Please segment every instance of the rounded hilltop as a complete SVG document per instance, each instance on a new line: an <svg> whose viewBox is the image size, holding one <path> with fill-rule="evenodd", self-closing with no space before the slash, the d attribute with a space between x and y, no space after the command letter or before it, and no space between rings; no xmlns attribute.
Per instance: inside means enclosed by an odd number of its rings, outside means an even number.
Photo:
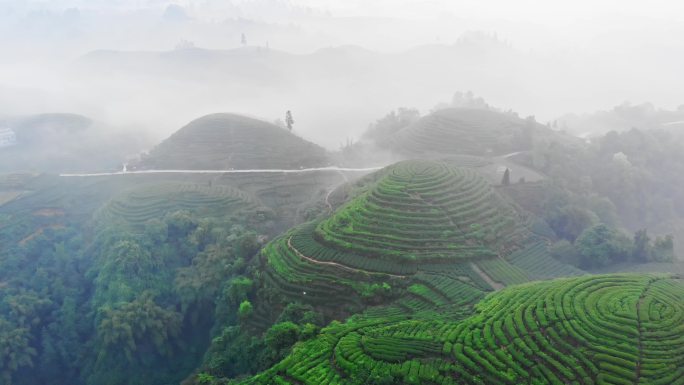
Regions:
<svg viewBox="0 0 684 385"><path fill-rule="evenodd" d="M531 150L533 141L542 138L561 138L559 134L538 123L531 118L523 119L512 113L506 113L488 109L466 108L448 108L436 111L419 119L415 122L400 130L393 138L389 138L389 145L394 151L412 157L439 156L457 154L463 154L483 156L488 155L501 155L513 152Z"/></svg>
<svg viewBox="0 0 684 385"><path fill-rule="evenodd" d="M327 166L328 162L327 153L322 147L307 141L276 125L256 119L229 113L218 113L201 117L189 123L158 145L132 167L140 169L292 169Z"/></svg>
<svg viewBox="0 0 684 385"><path fill-rule="evenodd" d="M339 209L329 218L323 221L315 229L315 239L329 247L369 257L390 260L419 261L462 260L491 257L507 253L525 243L530 234L525 230L524 220L511 204L499 195L485 178L472 169L452 167L444 163L420 160L400 162L381 171L383 176L369 188Z"/></svg>
<svg viewBox="0 0 684 385"><path fill-rule="evenodd" d="M273 299L257 311L258 317L267 318L270 310L294 301L310 304L332 318L339 318L353 310L362 311L369 305L388 305L390 313L412 314L427 311L448 312L465 310L486 292L535 279L583 273L550 257L544 235L533 230L534 220L499 194L486 179L471 169L454 167L442 162L413 160L397 163L361 179L350 188L352 197L328 216L298 226L264 247L261 258L265 290L279 293L281 299ZM387 284L393 289L381 289Z"/></svg>

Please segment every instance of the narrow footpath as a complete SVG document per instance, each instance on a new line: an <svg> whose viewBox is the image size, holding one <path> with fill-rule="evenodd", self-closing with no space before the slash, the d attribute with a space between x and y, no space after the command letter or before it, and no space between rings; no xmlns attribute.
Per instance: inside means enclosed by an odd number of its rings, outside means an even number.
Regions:
<svg viewBox="0 0 684 385"><path fill-rule="evenodd" d="M357 273L362 273L372 275L379 275L388 276L396 278L407 278L407 276L401 275L389 274L391 273L374 272L361 269L353 268L339 263L327 261L320 261L313 258L307 256L302 253L292 245L291 241L292 237L289 237L287 243L288 247L299 257L310 262L315 264L331 266L343 269L349 271Z"/></svg>

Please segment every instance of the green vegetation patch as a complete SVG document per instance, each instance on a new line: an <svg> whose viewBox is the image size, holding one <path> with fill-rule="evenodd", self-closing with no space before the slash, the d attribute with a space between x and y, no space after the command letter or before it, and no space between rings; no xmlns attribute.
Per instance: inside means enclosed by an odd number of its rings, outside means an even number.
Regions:
<svg viewBox="0 0 684 385"><path fill-rule="evenodd" d="M314 233L316 240L332 248L387 261L401 260L403 264L416 262L477 259L491 257L517 249L527 242L530 235L523 220L513 207L493 190L487 181L473 170L462 168L455 168L442 163L427 161L404 161L396 164L383 171L384 175L373 187L336 211L333 216L319 224Z"/></svg>
<svg viewBox="0 0 684 385"><path fill-rule="evenodd" d="M241 383L248 384L598 384L684 384L684 281L673 276L620 274L570 278L514 286L490 295L476 306L477 313L462 321L445 317L421 318L410 320L401 317L353 318L344 324L334 323L313 340L296 346L291 355L269 370ZM413 290L421 292L425 289L417 286Z"/></svg>

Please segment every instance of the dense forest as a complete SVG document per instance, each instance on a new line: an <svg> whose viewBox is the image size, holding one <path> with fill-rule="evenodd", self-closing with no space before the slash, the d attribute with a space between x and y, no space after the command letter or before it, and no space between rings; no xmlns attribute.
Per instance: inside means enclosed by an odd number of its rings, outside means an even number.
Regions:
<svg viewBox="0 0 684 385"><path fill-rule="evenodd" d="M20 241L18 246L2 250L2 350L5 354L2 370L4 381L9 384L60 383L144 384L178 382L197 365L208 345L212 327L237 321L237 308L252 293L252 281L244 276L249 260L259 247L255 232L241 220L211 221L196 217L188 212L177 211L145 224L144 231L138 232L112 224L103 224L93 229L86 229L84 224L71 224L45 231ZM153 370L162 366L173 370Z"/></svg>

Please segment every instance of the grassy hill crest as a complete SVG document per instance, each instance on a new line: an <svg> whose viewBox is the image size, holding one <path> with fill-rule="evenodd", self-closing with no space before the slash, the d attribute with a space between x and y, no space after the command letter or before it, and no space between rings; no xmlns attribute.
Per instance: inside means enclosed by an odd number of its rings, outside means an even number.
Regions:
<svg viewBox="0 0 684 385"><path fill-rule="evenodd" d="M446 155L461 154L484 156L502 155L513 152L530 150L534 140L549 139L562 140L561 135L538 123L533 118L521 119L516 114L500 112L495 110L463 107L441 109L433 112L402 129L394 136L388 139L391 147L398 153L413 157L438 157Z"/></svg>
<svg viewBox="0 0 684 385"><path fill-rule="evenodd" d="M132 167L144 169L292 169L327 166L327 155L324 149L293 134L282 128L267 122L235 114L219 113L201 117L189 123L162 142Z"/></svg>

